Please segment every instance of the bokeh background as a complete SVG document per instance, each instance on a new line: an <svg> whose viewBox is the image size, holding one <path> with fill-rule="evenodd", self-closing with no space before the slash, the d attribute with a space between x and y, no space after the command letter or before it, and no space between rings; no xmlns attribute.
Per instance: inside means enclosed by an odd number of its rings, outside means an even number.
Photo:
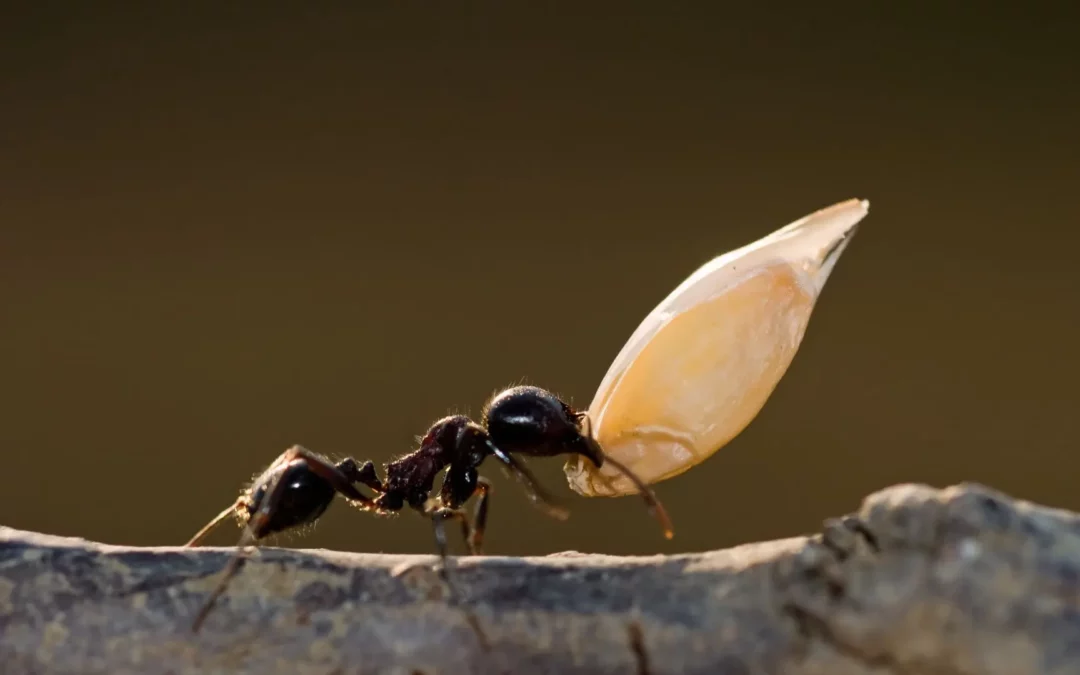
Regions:
<svg viewBox="0 0 1080 675"><path fill-rule="evenodd" d="M871 213L830 279L792 368L752 426L703 466L657 486L676 523L677 538L665 543L636 498L584 499L567 490L559 460L531 465L574 514L565 524L545 518L496 467L488 552L537 555L566 549L638 554L699 550L813 531L824 518L852 511L866 494L894 483L979 481L1028 499L1080 510L1076 432L1080 291L1076 264L1080 233L1080 57L1073 17L1015 6L818 5L784 9L644 3L404 3L273 8L268 5L113 9L99 2L7 10L0 27L0 437L3 453L0 523L121 544L180 544L234 497L245 481L294 441L321 452L385 461L408 450L431 421L449 412L476 412L495 389L523 381L548 387L585 407L614 355L647 312L698 265L825 205L855 196L871 199ZM338 502L311 534L284 544L366 551L432 552L431 527L415 516L378 520ZM234 528L212 542L234 543Z"/></svg>

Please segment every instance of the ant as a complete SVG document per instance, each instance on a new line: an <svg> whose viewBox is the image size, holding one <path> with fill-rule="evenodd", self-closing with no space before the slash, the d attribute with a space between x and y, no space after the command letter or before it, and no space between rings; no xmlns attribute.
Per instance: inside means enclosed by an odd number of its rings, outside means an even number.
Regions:
<svg viewBox="0 0 1080 675"><path fill-rule="evenodd" d="M428 430L417 450L385 465L386 481L379 480L373 462L347 458L337 463L295 445L276 459L228 509L222 511L184 546L194 546L232 514L245 526L237 552L251 543L283 531L316 522L338 493L359 509L387 516L408 507L431 519L444 575L447 554L444 520L459 520L470 555L480 555L487 518L491 484L478 474L478 467L491 456L521 482L532 503L553 517L566 520L569 511L555 504L525 465L514 456L552 457L565 454L586 456L597 468L608 462L635 483L649 510L659 521L668 540L674 536L670 519L654 493L627 467L606 456L598 443L590 436L587 414L575 410L549 391L531 386L517 386L498 393L485 405L480 424L461 414L438 419ZM219 584L195 620L196 631L243 561L238 554L231 562ZM472 519L462 507L473 495L479 495ZM446 471L437 497L431 497L437 475ZM372 499L355 488L358 483L377 493Z"/></svg>

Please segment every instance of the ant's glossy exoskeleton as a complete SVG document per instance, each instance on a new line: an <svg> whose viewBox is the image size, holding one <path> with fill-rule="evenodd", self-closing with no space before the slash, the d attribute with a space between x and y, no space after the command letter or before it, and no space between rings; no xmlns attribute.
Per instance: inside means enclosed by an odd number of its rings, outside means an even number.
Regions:
<svg viewBox="0 0 1080 675"><path fill-rule="evenodd" d="M655 494L625 466L610 459L590 434L587 417L544 389L519 385L497 394L485 406L480 424L463 415L448 416L432 424L417 450L385 465L386 481L379 480L372 462L347 458L335 464L297 445L289 449L261 474L230 508L218 515L185 545L194 546L232 514L245 525L238 549L276 533L317 521L338 493L359 509L385 515L401 511L406 505L431 519L444 571L447 548L444 520L459 520L470 554L481 553L491 487L478 473L478 467L491 456L522 483L531 501L554 518L565 519L569 513L551 499L516 455L539 457L574 455L586 457L597 467L610 464L634 482L650 510L660 522L667 538L674 536L670 520ZM243 560L238 554L227 569L223 578L195 621L196 630ZM472 519L462 509L466 502L476 494L480 495ZM436 476L446 471L438 496L431 497ZM377 493L373 499L356 490L357 483Z"/></svg>

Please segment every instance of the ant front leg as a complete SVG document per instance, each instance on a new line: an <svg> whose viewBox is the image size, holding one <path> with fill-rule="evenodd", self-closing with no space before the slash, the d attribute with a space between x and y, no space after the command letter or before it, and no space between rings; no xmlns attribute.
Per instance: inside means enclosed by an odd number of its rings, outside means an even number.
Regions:
<svg viewBox="0 0 1080 675"><path fill-rule="evenodd" d="M462 510L443 507L437 507L426 511L432 519L436 542L440 557L444 565L448 557L448 543L444 524L445 520L455 519L460 522L464 539L470 543L472 539L472 529L467 516Z"/></svg>
<svg viewBox="0 0 1080 675"><path fill-rule="evenodd" d="M554 518L565 521L570 515L567 509L555 503L548 493L543 489L537 480L525 465L509 453L504 451L488 440L488 447L491 455L503 465L505 469L515 477L521 484L531 502L538 508Z"/></svg>
<svg viewBox="0 0 1080 675"><path fill-rule="evenodd" d="M458 509L453 509L438 505L439 501L433 498L422 504L412 506L423 515L431 518L439 559L439 563L437 572L449 589L452 597L456 600L458 596L457 586L451 577L449 569L449 553L444 521L451 518L459 520L467 541L471 530L466 514Z"/></svg>
<svg viewBox="0 0 1080 675"><path fill-rule="evenodd" d="M458 520L461 525L463 538L469 548L469 555L481 555L483 542L487 519L492 488L490 482L483 478L478 478L475 490L479 495L471 524L463 509L456 509L445 507L438 507L430 511L430 515L434 519L436 542L444 562L447 555L448 546L443 521L452 518Z"/></svg>
<svg viewBox="0 0 1080 675"><path fill-rule="evenodd" d="M442 485L438 503L447 509L453 510L462 514L462 524L463 536L468 546L470 555L480 555L489 507L489 497L492 487L489 481L479 476L476 468L467 464L457 464L451 466ZM463 505L475 494L479 494L471 526L464 516Z"/></svg>

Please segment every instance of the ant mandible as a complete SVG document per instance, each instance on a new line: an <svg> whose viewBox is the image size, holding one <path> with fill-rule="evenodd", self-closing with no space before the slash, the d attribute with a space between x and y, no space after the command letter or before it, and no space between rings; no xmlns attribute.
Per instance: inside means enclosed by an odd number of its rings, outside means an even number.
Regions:
<svg viewBox="0 0 1080 675"><path fill-rule="evenodd" d="M490 482L479 476L478 467L491 456L520 481L531 501L551 516L565 520L569 512L555 504L516 455L548 457L576 454L587 458L598 468L608 463L633 481L669 540L674 535L669 517L654 493L630 469L606 456L589 432L588 418L548 391L534 386L519 386L504 390L488 401L479 424L462 414L441 418L428 429L417 450L385 465L386 481L380 480L371 461L360 464L350 457L336 463L296 445L277 458L228 509L221 512L185 545L194 546L232 514L245 526L237 550L276 533L317 521L338 493L359 509L387 516L400 511L407 505L432 520L437 545L444 570L448 545L443 524L446 519L458 519L471 556L481 553L491 489ZM241 564L239 553L231 562L219 584L195 621L196 631ZM476 493L479 497L471 520L462 507ZM430 497L438 473L446 472L438 497ZM355 489L358 482L377 493L373 500Z"/></svg>

